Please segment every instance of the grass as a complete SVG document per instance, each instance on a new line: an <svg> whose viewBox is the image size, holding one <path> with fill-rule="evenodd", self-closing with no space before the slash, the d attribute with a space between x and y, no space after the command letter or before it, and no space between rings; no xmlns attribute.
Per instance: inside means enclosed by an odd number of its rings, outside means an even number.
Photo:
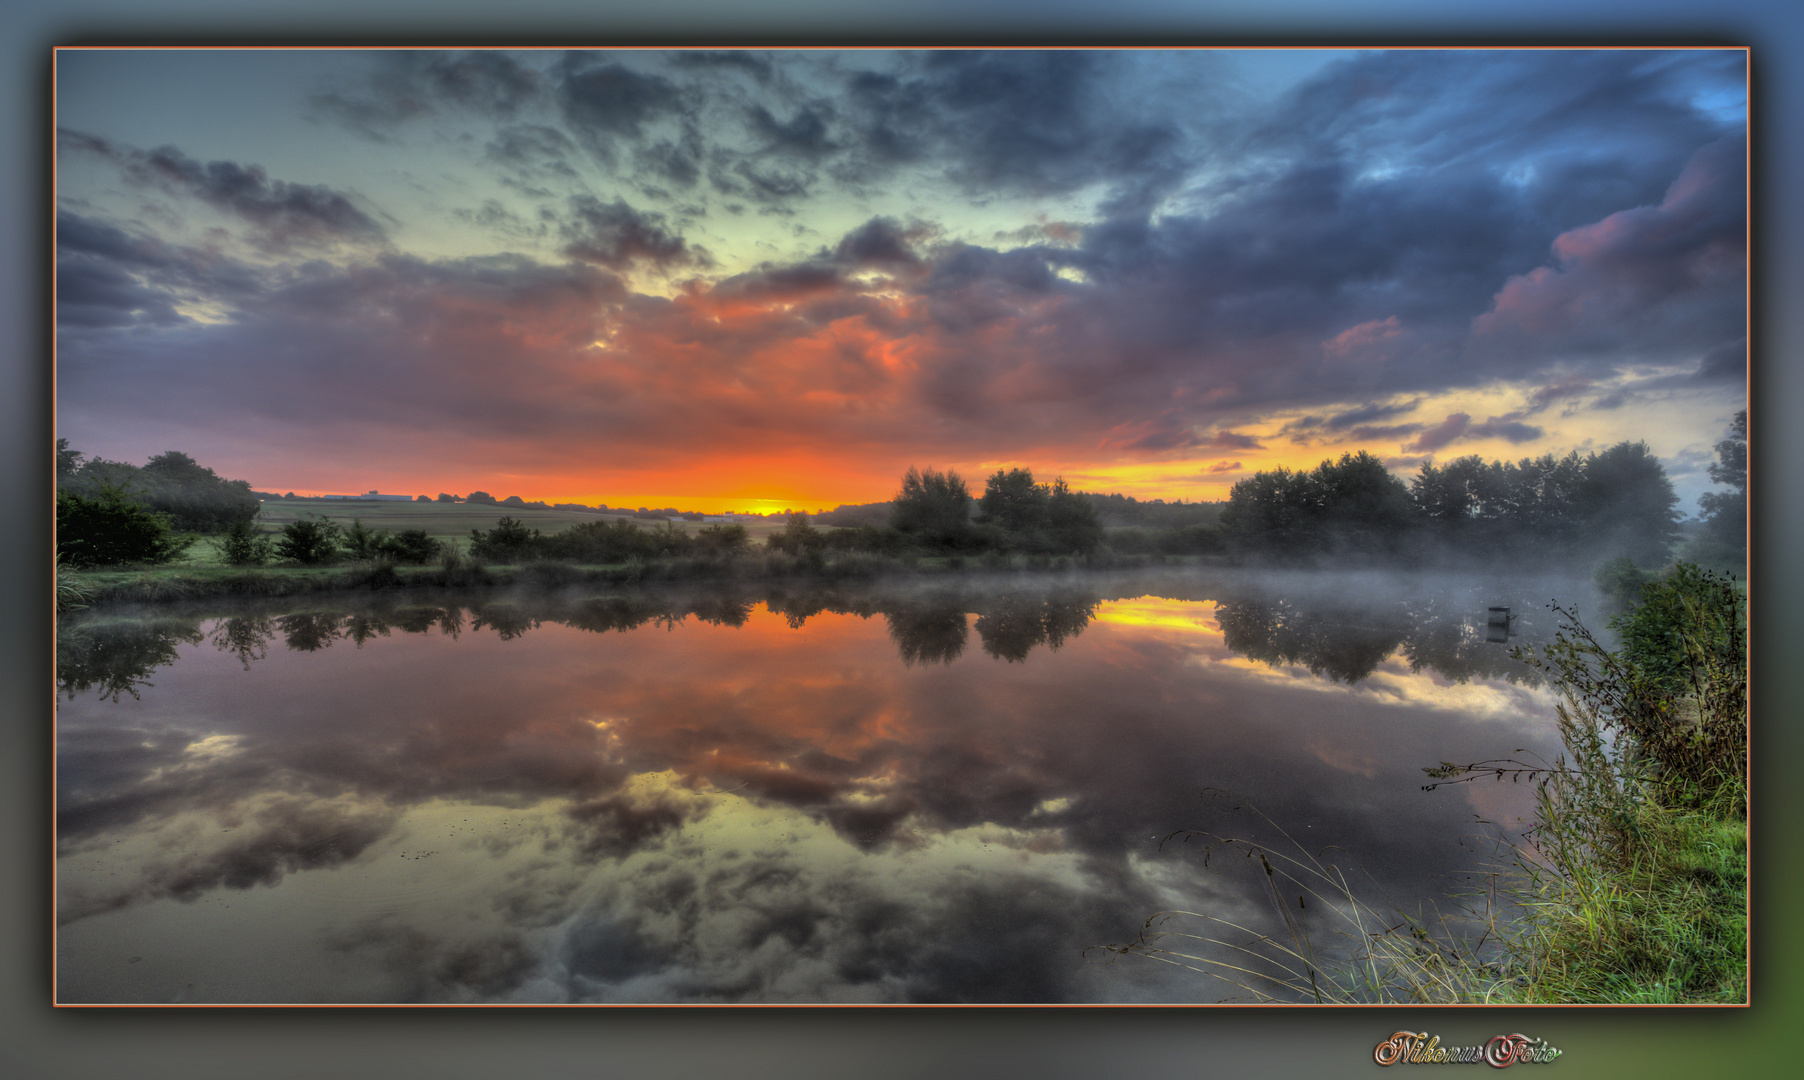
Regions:
<svg viewBox="0 0 1804 1080"><path fill-rule="evenodd" d="M1149 917L1135 942L1098 947L1114 954L1138 956L1196 971L1235 991L1223 1000L1262 1003L1358 1004L1381 1003L1443 1004L1485 1002L1498 997L1505 983L1506 948L1499 927L1499 899L1491 888L1461 900L1452 910L1408 910L1388 898L1371 874L1325 859L1336 847L1312 854L1262 813L1258 815L1286 841L1282 847L1186 829L1165 839L1204 840L1204 865L1221 856L1238 853L1254 875L1264 874L1262 890L1283 933L1266 933L1203 911L1168 910Z"/></svg>

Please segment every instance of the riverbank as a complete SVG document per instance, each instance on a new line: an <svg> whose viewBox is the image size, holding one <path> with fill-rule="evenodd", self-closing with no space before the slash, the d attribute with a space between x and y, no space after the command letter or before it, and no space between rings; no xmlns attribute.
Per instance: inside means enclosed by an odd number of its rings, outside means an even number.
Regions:
<svg viewBox="0 0 1804 1080"><path fill-rule="evenodd" d="M275 597L397 589L436 589L481 587L547 589L577 586L617 586L656 582L720 582L804 579L831 581L874 579L889 576L944 576L971 572L1012 574L1134 570L1151 567L1196 567L1225 565L1224 559L1208 556L1124 555L1059 556L986 553L981 555L891 556L863 552L782 554L776 551L729 556L664 558L608 564L579 564L549 561L488 565L461 555L421 567L378 560L323 566L232 567L217 563L193 562L172 566L100 570L58 570L59 606L62 610L225 597L262 596Z"/></svg>

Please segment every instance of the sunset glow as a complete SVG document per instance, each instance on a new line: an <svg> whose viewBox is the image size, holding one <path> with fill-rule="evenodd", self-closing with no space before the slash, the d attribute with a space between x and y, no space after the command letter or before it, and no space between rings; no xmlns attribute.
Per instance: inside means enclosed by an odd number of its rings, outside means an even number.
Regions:
<svg viewBox="0 0 1804 1080"><path fill-rule="evenodd" d="M1370 450L1406 481L1422 463L1470 454L1510 459L1646 440L1692 514L1718 439L1747 398L1747 54L1741 50L519 52L62 49L57 57L58 433L83 453L133 463L173 448L265 492L487 493L556 502L767 513L889 500L909 466L956 469L977 491L995 469L1021 467L1084 491L1211 501L1254 472Z"/></svg>

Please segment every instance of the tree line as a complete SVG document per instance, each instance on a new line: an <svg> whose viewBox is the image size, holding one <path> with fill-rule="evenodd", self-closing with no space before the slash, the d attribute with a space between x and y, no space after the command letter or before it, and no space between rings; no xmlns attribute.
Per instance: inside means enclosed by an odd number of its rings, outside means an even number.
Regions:
<svg viewBox="0 0 1804 1080"><path fill-rule="evenodd" d="M1425 558L1459 561L1546 561L1627 559L1647 567L1666 564L1680 535L1676 493L1664 469L1645 443L1623 441L1601 452L1486 462L1475 454L1442 464L1426 463L1407 486L1364 450L1323 462L1313 470L1265 470L1236 484L1221 515L1222 538L1228 552L1248 561L1300 563L1324 559L1379 560ZM1737 494L1703 496L1705 536L1736 552L1745 546L1746 474L1746 412L1718 448L1721 461L1710 470L1713 481L1736 485Z"/></svg>
<svg viewBox="0 0 1804 1080"><path fill-rule="evenodd" d="M65 565L86 566L168 562L182 553L192 541L176 533L221 533L258 515L261 504L246 481L224 479L183 452L169 451L151 458L142 466L90 457L69 447L67 438L56 440L57 495L57 556Z"/></svg>

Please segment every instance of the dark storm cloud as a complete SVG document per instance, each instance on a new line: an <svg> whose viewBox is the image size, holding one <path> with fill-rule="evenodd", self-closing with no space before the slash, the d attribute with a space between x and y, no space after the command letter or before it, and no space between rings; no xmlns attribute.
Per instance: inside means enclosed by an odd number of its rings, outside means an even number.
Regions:
<svg viewBox="0 0 1804 1080"><path fill-rule="evenodd" d="M569 160L578 153L575 144L558 129L542 125L521 124L501 127L485 146L484 159L502 168L503 175L524 188L554 178L559 181L570 182L578 179L579 173Z"/></svg>
<svg viewBox="0 0 1804 1080"><path fill-rule="evenodd" d="M57 318L60 326L98 328L140 325L170 327L192 322L175 307L183 301L201 299L228 306L253 298L264 286L263 275L242 263L213 251L172 245L143 234L131 233L109 223L63 210L57 217Z"/></svg>
<svg viewBox="0 0 1804 1080"><path fill-rule="evenodd" d="M1745 380L1747 373L1747 342L1745 337L1716 347L1704 355L1696 373L1697 379L1709 381Z"/></svg>
<svg viewBox="0 0 1804 1080"><path fill-rule="evenodd" d="M821 113L811 107L803 107L786 121L780 121L763 106L754 106L748 110L749 127L763 145L764 152L817 160L840 148L829 138L827 124Z"/></svg>
<svg viewBox="0 0 1804 1080"><path fill-rule="evenodd" d="M347 195L323 185L310 185L270 179L262 167L228 161L198 162L170 145L145 152L66 130L61 132L64 146L97 154L115 163L129 180L191 197L255 226L257 240L264 246L280 252L298 244L350 243L377 244L386 242L385 230Z"/></svg>
<svg viewBox="0 0 1804 1080"><path fill-rule="evenodd" d="M1106 100L1106 82L1119 57L1079 51L949 51L906 56L900 73L857 72L849 79L847 138L856 144L842 168L850 175L879 174L896 165L931 159L968 192L1055 194L1103 181L1117 186L1116 199L1133 202L1176 181L1183 162L1179 133L1171 122L1149 118L1145 100L1133 110Z"/></svg>
<svg viewBox="0 0 1804 1080"><path fill-rule="evenodd" d="M1492 308L1473 322L1480 343L1508 349L1532 347L1575 356L1613 355L1626 348L1640 348L1659 358L1678 359L1687 351L1711 348L1745 330L1746 248L1746 141L1738 135L1699 147L1657 204L1620 210L1596 222L1563 232L1551 244L1556 263L1511 278L1497 294Z"/></svg>
<svg viewBox="0 0 1804 1080"><path fill-rule="evenodd" d="M1626 207L1654 202L1696 147L1723 136L1726 123L1700 110L1693 101L1700 91L1737 92L1745 85L1744 58L1735 51L1680 54L1623 50L1539 52L1480 51L1368 52L1332 64L1295 89L1250 137L1251 147L1281 152L1304 148L1318 155L1365 159L1424 178L1491 173L1500 184L1494 191L1543 228L1557 232L1585 224Z"/></svg>
<svg viewBox="0 0 1804 1080"><path fill-rule="evenodd" d="M1157 215L1122 208L1009 251L946 238L935 224L875 218L798 261L775 261L673 298L617 296L582 318L572 306L546 334L458 297L458 273L415 262L294 271L279 291L284 308L316 293L319 323L282 332L285 353L370 355L366 377L387 388L387 370L475 372L479 393L438 385L408 394L423 417L436 405L495 438L525 428L537 387L562 387L558 401L538 397L542 431L573 430L604 456L681 416L694 421L684 452L706 453L805 429L893 462L925 450L966 461L1085 443L1127 456L1254 448L1196 434L1236 426L1262 410L1312 408L1318 420L1286 431L1293 437L1533 439L1536 428L1512 414L1456 434L1387 421L1420 393L1518 379L1535 388L1612 376L1625 355L1689 362L1745 332L1740 144L1683 99L1687 81L1718 79L1715 57L1577 56L1581 76L1562 88L1541 55L1397 53L1329 66L1282 104L1284 126L1252 114ZM1102 181L1144 159L1106 149L1147 108L1113 91L1121 57L1087 54L902 57L891 72L786 69L765 98L711 99L751 80L704 63L638 72L607 56L561 61L558 78L572 131L609 148L643 185L699 160L711 180L768 212L848 177L851 163L984 180L996 192ZM657 199L582 196L560 213L566 255L612 269L706 267L675 219L653 217ZM578 142L552 128L514 124L488 144L496 164L550 174ZM126 280L100 275L71 285L102 301L67 314L94 327L170 317ZM244 330L196 329L198 368L217 347L258 348ZM490 270L540 282L563 272L518 260ZM1004 107L1031 99L1017 135L999 133ZM491 346L480 361L457 342L480 322ZM1598 174L1568 197L1555 189L1575 168ZM526 238L540 223L490 217L482 219ZM547 341L607 350L553 358ZM1541 109L1579 117L1570 140ZM774 127L758 137L746 111L759 106ZM402 310L420 337L388 336ZM1628 110L1620 139L1604 123L1613 108ZM822 155L783 152L775 130ZM984 155L993 134L1018 165ZM504 366L522 375L510 388L490 376ZM880 291L855 271L892 274ZM1105 149L1068 143L1066 126ZM435 358L419 352L424 339L445 343ZM1481 154L1488 137L1515 155Z"/></svg>
<svg viewBox="0 0 1804 1080"><path fill-rule="evenodd" d="M455 108L497 118L511 117L546 93L541 76L506 53L487 51L451 53L421 50L384 53L376 57L376 70L361 87L319 93L308 100L316 114L328 117L377 142L390 142L393 129L411 120Z"/></svg>
<svg viewBox="0 0 1804 1080"><path fill-rule="evenodd" d="M774 63L764 55L733 50L729 51L684 50L669 54L668 61L673 67L680 69L727 69L743 71L762 82L771 79L775 72Z"/></svg>
<svg viewBox="0 0 1804 1080"><path fill-rule="evenodd" d="M876 266L892 269L918 266L922 260L913 247L931 234L924 226L904 229L893 218L877 217L847 233L839 242L834 251L834 260L855 266Z"/></svg>
<svg viewBox="0 0 1804 1080"><path fill-rule="evenodd" d="M610 154L612 141L639 139L648 124L685 111L682 95L676 84L656 74L640 73L615 62L596 63L579 53L566 54L558 66L557 100L563 118L579 139L605 156Z"/></svg>
<svg viewBox="0 0 1804 1080"><path fill-rule="evenodd" d="M560 225L560 232L567 241L564 254L620 272L641 263L660 269L688 265L707 266L713 261L705 250L689 246L684 238L664 228L665 216L659 213L639 211L620 199L606 205L593 197L584 195L570 199L568 216Z"/></svg>
<svg viewBox="0 0 1804 1080"><path fill-rule="evenodd" d="M176 311L167 292L146 286L137 278L119 267L75 257L59 260L56 276L58 324L63 326L101 328L130 326L141 323L156 326L169 326L188 322L187 318Z"/></svg>

